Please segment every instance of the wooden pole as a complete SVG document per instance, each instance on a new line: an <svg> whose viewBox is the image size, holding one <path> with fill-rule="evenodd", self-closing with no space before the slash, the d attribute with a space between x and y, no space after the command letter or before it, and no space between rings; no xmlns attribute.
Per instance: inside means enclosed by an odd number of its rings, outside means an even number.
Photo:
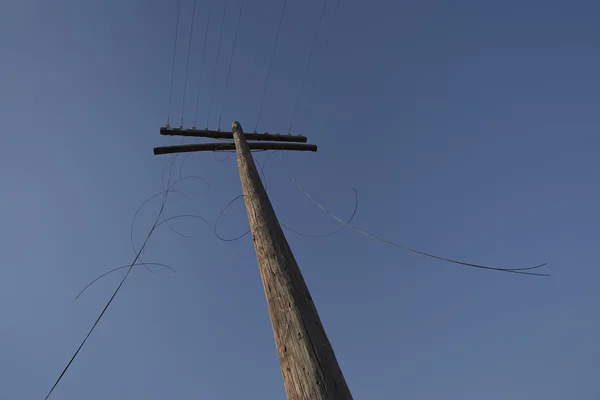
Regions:
<svg viewBox="0 0 600 400"><path fill-rule="evenodd" d="M288 400L351 400L352 396L348 388L307 287L291 250L281 228L269 199L261 181L248 144L240 125L236 120L232 127L237 156L237 161L257 258L265 292L285 387Z"/></svg>

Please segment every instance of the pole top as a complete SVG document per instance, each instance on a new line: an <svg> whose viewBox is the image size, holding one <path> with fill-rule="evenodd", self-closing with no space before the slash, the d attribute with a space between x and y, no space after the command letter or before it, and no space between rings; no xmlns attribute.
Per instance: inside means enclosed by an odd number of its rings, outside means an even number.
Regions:
<svg viewBox="0 0 600 400"><path fill-rule="evenodd" d="M238 130L243 131L241 125L238 121L234 121L232 124L232 129L233 131Z"/></svg>

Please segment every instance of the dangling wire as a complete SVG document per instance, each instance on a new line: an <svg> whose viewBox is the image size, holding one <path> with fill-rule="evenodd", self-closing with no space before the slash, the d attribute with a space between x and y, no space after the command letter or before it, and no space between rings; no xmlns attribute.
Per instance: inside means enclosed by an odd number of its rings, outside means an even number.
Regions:
<svg viewBox="0 0 600 400"><path fill-rule="evenodd" d="M202 55L202 61L200 71L199 87L198 89L196 105L194 118L194 122L193 126L195 129L197 122L197 117L199 105L201 89L201 86L203 75L205 60L205 55L206 51L208 34L212 5L212 0L209 0L208 11L208 15L206 25L204 40Z"/></svg>
<svg viewBox="0 0 600 400"><path fill-rule="evenodd" d="M196 0L194 0L191 18L191 23L189 39L188 48L188 53L187 57L186 70L184 84L183 99L182 103L181 120L181 126L183 126L184 116L184 111L186 96L189 67L191 52L191 47L193 35L193 31L195 15L196 4Z"/></svg>
<svg viewBox="0 0 600 400"><path fill-rule="evenodd" d="M163 197L160 209L153 224L139 250L136 253L134 246L135 257L132 263L127 267L127 271L110 298L81 343L63 370L46 396L45 400L49 398L72 364L96 327L102 318L130 274L135 265L146 265L140 258L151 236L158 226L161 225L160 219L163 214L169 193L173 191L174 186L185 179L192 178L196 178L208 183L201 178L197 177L183 177L171 184L172 173L177 155L174 155L167 164L171 164L166 190L162 193ZM147 202L150 200L146 200L142 205ZM158 195L150 197L153 198Z"/></svg>
<svg viewBox="0 0 600 400"><path fill-rule="evenodd" d="M226 79L224 93L221 106L221 111L218 124L218 128L220 129L222 117L223 117L223 110L225 102L228 85L229 80L231 72L233 59L234 57L236 45L239 29L243 8L244 4L244 0L242 2L240 8L240 12L238 17L236 29L234 38L233 45L232 53L230 59L228 71Z"/></svg>
<svg viewBox="0 0 600 400"><path fill-rule="evenodd" d="M321 12L318 25L315 33L311 49L310 50L308 59L303 75L300 87L298 94L296 98L292 116L292 120L289 127L288 134L290 134L293 126L294 121L298 108L303 89L309 68L311 62L312 56L316 46L324 14L329 0L325 0Z"/></svg>
<svg viewBox="0 0 600 400"><path fill-rule="evenodd" d="M166 203L168 195L168 190L164 195L160 210L153 225L136 255L133 261L130 265L121 281L91 328L69 361L45 398L47 400L53 392L56 387L75 359L102 318L108 308L118 293L137 262L147 243L158 224ZM171 189L172 185L168 188Z"/></svg>
<svg viewBox="0 0 600 400"><path fill-rule="evenodd" d="M432 258L460 265L482 269L527 275L542 276L550 276L550 274L526 272L526 271L540 268L548 264L544 263L535 266L520 268L501 268L469 263L438 256L405 246L395 243L360 229L343 220L332 213L323 206L299 185L293 177L290 177L292 181L303 194L323 211L331 217L349 228L361 234L389 245L418 254Z"/></svg>
<svg viewBox="0 0 600 400"><path fill-rule="evenodd" d="M300 121L300 133L304 127L304 123L307 117L311 103L313 94L315 90L316 85L320 75L320 72L327 46L329 42L329 38L335 22L338 10L341 0L338 0L335 7L333 14L331 24L330 22L329 27L319 62L317 64L317 70L314 82L312 87L309 93L309 95L305 109L304 115Z"/></svg>
<svg viewBox="0 0 600 400"><path fill-rule="evenodd" d="M76 297L76 300L91 286L96 282L102 278L112 273L122 269L129 268L130 266L129 264L127 265L115 268L109 271L104 273L96 278L83 288ZM147 269L147 265L161 266L171 271L171 276L175 274L175 270L168 265L162 263L146 262L144 263L136 263L135 266L145 265Z"/></svg>
<svg viewBox="0 0 600 400"><path fill-rule="evenodd" d="M301 232L291 228L282 222L280 220L280 225L284 228L288 230L297 235L310 238L323 238L334 235L347 227L342 226L332 231L326 233L320 234L309 234ZM268 156L260 168L260 174L262 177L264 187L266 192L268 193L268 184L265 169L269 161L274 154L279 153L283 157L285 153L282 151L272 151ZM356 189L353 189L355 196L355 204L353 212L349 219L347 220L349 225L351 223L356 215L358 208L359 203L358 192Z"/></svg>
<svg viewBox="0 0 600 400"><path fill-rule="evenodd" d="M268 83L270 75L276 50L281 29L285 11L287 3L287 0L285 0L283 6L278 27L274 45L270 61L262 95L256 124L254 131L257 131L259 123L265 98Z"/></svg>
<svg viewBox="0 0 600 400"><path fill-rule="evenodd" d="M174 77L175 63L176 55L176 51L178 38L178 34L179 20L180 12L181 0L179 0L178 3L177 10L176 29L175 36L175 40L173 54L172 69L170 87L169 101L168 110L167 126L169 126L170 120L170 116L172 101L172 97Z"/></svg>
<svg viewBox="0 0 600 400"><path fill-rule="evenodd" d="M225 4L221 24L219 41L218 43L216 59L214 68L213 73L211 88L209 94L209 101L206 126L208 127L212 103L212 96L214 89L216 74L216 70L217 70L220 51L223 34L224 23L226 15L227 5L227 0L225 0Z"/></svg>

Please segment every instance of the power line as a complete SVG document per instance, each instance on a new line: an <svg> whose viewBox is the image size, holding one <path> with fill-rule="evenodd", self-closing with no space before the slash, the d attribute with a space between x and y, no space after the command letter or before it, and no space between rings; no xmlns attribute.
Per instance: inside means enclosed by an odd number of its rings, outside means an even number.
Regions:
<svg viewBox="0 0 600 400"><path fill-rule="evenodd" d="M329 29L326 35L325 43L321 55L320 60L317 64L317 70L314 82L312 87L310 91L306 106L304 115L300 121L300 131L302 131L304 123L307 117L312 98L318 79L319 79L321 67L323 63L323 58L326 53L325 51L329 42L329 38L334 25L340 4L342 0L338 0L335 7Z"/></svg>
<svg viewBox="0 0 600 400"><path fill-rule="evenodd" d="M263 106L267 88L268 82L271 72L273 62L277 46L282 24L287 3L287 0L285 0L280 18L279 24L271 57L268 69L267 76L265 80L265 83L262 95L256 124L254 131L256 131L258 127Z"/></svg>
<svg viewBox="0 0 600 400"><path fill-rule="evenodd" d="M177 14L176 25L175 40L173 54L172 68L170 88L168 111L167 126L169 125L170 121L170 116L172 101L172 97L174 77L175 64L178 35L178 31L179 23L180 12L181 0L178 1Z"/></svg>
<svg viewBox="0 0 600 400"><path fill-rule="evenodd" d="M109 271L104 273L96 278L83 288L76 297L76 300L91 286L96 282L102 278L112 273L122 269L129 268L131 264L115 268ZM171 275L175 275L175 270L168 265L161 263L147 262L141 263L136 263L134 266L138 266L142 265L148 269L147 265L161 266L170 270L171 270Z"/></svg>
<svg viewBox="0 0 600 400"><path fill-rule="evenodd" d="M202 60L200 72L199 86L198 91L195 111L194 122L194 128L196 127L200 96L201 90L201 86L205 61L205 57L207 42L209 26L211 13L212 0L209 0L208 10L208 14L205 32L203 48L202 56Z"/></svg>
<svg viewBox="0 0 600 400"><path fill-rule="evenodd" d="M323 211L331 217L344 225L361 234L389 245L418 254L432 258L460 265L482 269L527 275L540 276L546 277L551 275L543 273L538 273L526 272L526 271L540 268L548 264L544 263L538 265L521 268L500 268L464 262L443 257L435 255L415 249L395 243L365 231L354 226L338 217L325 208L298 184L294 178L290 176L291 180L304 195Z"/></svg>
<svg viewBox="0 0 600 400"><path fill-rule="evenodd" d="M184 88L182 104L181 121L181 126L183 126L184 112L185 103L187 88L187 83L188 77L189 67L191 52L191 47L193 34L194 20L195 18L196 0L194 0L193 5L191 20L190 35L189 34L188 53L187 60L185 77L184 84Z"/></svg>
<svg viewBox="0 0 600 400"><path fill-rule="evenodd" d="M215 65L213 72L213 76L212 80L211 87L209 94L209 104L207 116L207 126L208 126L211 109L212 103L212 94L214 90L214 87L216 75L216 70L217 70L220 51L223 34L224 23L226 14L227 6L227 0L225 0L225 4L221 24L220 32L220 36L218 44Z"/></svg>
<svg viewBox="0 0 600 400"><path fill-rule="evenodd" d="M232 53L230 59L228 71L226 79L224 93L221 106L221 111L218 124L218 128L220 129L221 122L223 115L223 110L225 102L228 85L229 80L231 72L232 64L234 56L236 45L239 29L243 8L244 4L244 0L242 2L240 8L240 12L238 17L236 29L234 38L233 45Z"/></svg>
<svg viewBox="0 0 600 400"><path fill-rule="evenodd" d="M316 46L324 14L329 0L325 0L321 12L319 20L313 41L312 46L310 50L307 63L305 68L300 87L298 94L296 98L292 116L292 120L289 127L288 133L291 133L295 117L299 104L300 97L301 97L304 85L311 61L314 50Z"/></svg>
<svg viewBox="0 0 600 400"><path fill-rule="evenodd" d="M147 243L158 224L166 203L168 195L168 191L172 188L173 184L167 190L164 195L160 210L153 225L148 234L144 242L137 253L133 261L129 267L125 275L109 300L91 328L69 361L45 398L47 400L63 377L92 333L121 288L127 278L136 264Z"/></svg>

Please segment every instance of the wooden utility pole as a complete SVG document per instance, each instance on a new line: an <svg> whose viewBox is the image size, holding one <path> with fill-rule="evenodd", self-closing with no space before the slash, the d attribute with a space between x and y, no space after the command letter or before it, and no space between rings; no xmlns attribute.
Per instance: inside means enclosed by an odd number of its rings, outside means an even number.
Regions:
<svg viewBox="0 0 600 400"><path fill-rule="evenodd" d="M248 135L244 134L240 125L236 120L233 124L231 133L218 132L219 138L233 138L235 146L240 177L257 258L267 301L278 354L288 400L351 400L352 396L340 369L334 353L300 270L283 232L260 178L250 150L254 145L247 142ZM260 149L281 148L275 143L262 143ZM202 131L186 130L188 136L203 136ZM170 132L177 131L168 127L161 129L161 134L178 134ZM298 136L290 136L294 142L305 142ZM159 148L154 149L155 154L166 154ZM207 131L207 137L214 137L214 131ZM279 136L279 141L285 141L286 136ZM314 146L309 149L316 152L316 145L303 145ZM209 149L183 150L188 151L200 151ZM256 141L262 138L251 137ZM209 150L220 150L218 147Z"/></svg>

